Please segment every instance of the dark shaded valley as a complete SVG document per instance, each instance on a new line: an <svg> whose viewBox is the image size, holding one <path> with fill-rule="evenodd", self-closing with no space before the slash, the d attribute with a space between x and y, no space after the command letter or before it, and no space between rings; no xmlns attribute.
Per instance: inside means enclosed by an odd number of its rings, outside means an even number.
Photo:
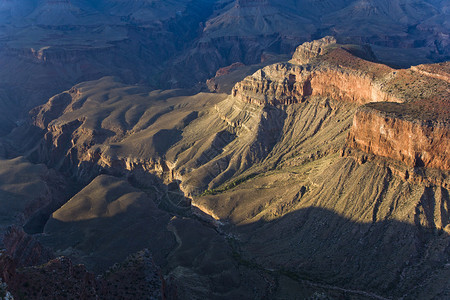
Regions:
<svg viewBox="0 0 450 300"><path fill-rule="evenodd" d="M449 299L450 295L450 85L448 5L446 1L328 1L214 0L138 1L33 1L0 0L0 247L0 298L22 299Z"/></svg>

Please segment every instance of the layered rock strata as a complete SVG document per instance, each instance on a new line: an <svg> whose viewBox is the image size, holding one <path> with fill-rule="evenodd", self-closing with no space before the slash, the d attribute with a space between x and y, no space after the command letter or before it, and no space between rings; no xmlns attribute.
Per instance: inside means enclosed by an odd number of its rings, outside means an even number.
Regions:
<svg viewBox="0 0 450 300"><path fill-rule="evenodd" d="M331 43L320 44L310 43L308 47L300 46L290 63L284 63L271 65L260 70L236 84L232 91L233 97L245 102L263 106L267 104L272 105L285 105L302 102L309 96L323 96L359 104L382 101L397 102L405 102L402 98L387 91L385 87L394 70L384 65L369 62L354 56L347 50Z"/></svg>
<svg viewBox="0 0 450 300"><path fill-rule="evenodd" d="M352 148L356 148L375 155L393 158L403 162L409 166L414 167L424 167L435 168L445 170L450 170L450 125L444 121L418 120L408 120L398 116L386 113L386 111L378 110L371 106L362 106L355 114L352 127L347 140L347 145Z"/></svg>
<svg viewBox="0 0 450 300"><path fill-rule="evenodd" d="M306 42L301 45L297 47L295 53L293 54L292 61L297 64L305 64L310 62L310 60L320 55L324 55L326 53L328 46L336 44L337 42L335 38L331 36L326 36L324 38L310 42Z"/></svg>
<svg viewBox="0 0 450 300"><path fill-rule="evenodd" d="M348 146L381 156L392 158L403 162L410 166L435 168L443 170L450 170L450 150L449 101L450 97L448 63L418 66L403 70L395 70L387 66L364 60L351 54L352 47L338 45L333 37L326 37L320 40L304 44L298 47L290 63L283 63L271 65L260 70L236 84L231 95L239 101L260 106L273 105L287 105L305 101L311 96L322 96L354 103L362 106L355 115L353 125L347 142Z"/></svg>

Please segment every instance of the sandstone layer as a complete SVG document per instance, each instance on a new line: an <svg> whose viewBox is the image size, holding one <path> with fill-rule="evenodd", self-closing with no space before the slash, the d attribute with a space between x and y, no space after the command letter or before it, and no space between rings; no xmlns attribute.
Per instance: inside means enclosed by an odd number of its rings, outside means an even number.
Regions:
<svg viewBox="0 0 450 300"><path fill-rule="evenodd" d="M299 46L290 63L276 64L263 68L235 85L231 93L237 100L262 106L269 105L286 105L306 101L308 97L315 96L328 97L361 105L366 104L356 114L349 137L348 146L371 153L400 160L409 165L450 170L449 157L450 146L449 142L450 98L448 63L414 67L404 70L395 70L386 66L358 58L351 54L352 48L336 44L333 38L327 37L320 40Z"/></svg>
<svg viewBox="0 0 450 300"><path fill-rule="evenodd" d="M448 172L437 165L447 163L444 156L436 156L432 151L443 151L438 124L444 124L447 117L446 81L410 69L398 70L363 59L372 56L366 48L331 43L313 55L307 51L307 64L279 63L257 72L235 86L234 95L176 90L152 90L144 86L127 85L112 77L83 83L50 99L47 104L32 111L32 119L24 132L17 132L38 143L25 143L21 149L33 162L43 162L77 181L82 187L66 204L54 209L51 217L45 220L44 235L38 236L41 243L95 270L125 257L126 249L122 242L130 239L130 231L136 229L133 251L147 246L162 269L169 297L185 299L259 299L264 297L280 299L348 296L355 299L406 298L448 298L449 193ZM396 155L396 149L411 144L401 141L374 144L378 134L363 125L372 126L377 122L384 122L386 132L399 136L409 130L419 138L410 147L421 158L407 166ZM357 130L351 129L360 112L374 112ZM357 150L368 140L374 149ZM434 141L420 138L430 133ZM401 152L406 163L410 157ZM429 124L434 130L424 131Z"/></svg>
<svg viewBox="0 0 450 300"><path fill-rule="evenodd" d="M355 115L352 128L349 134L347 146L360 149L366 152L381 156L389 157L403 162L410 166L436 168L444 170L450 170L450 127L448 123L433 122L425 120L409 121L397 116L387 115L382 111L366 106L358 110Z"/></svg>
<svg viewBox="0 0 450 300"><path fill-rule="evenodd" d="M384 65L373 63L354 56L346 49L337 45L329 38L330 43L319 43L320 46L299 46L295 56L291 63L275 64L264 68L240 82L233 88L232 95L242 101L260 105L285 105L304 101L307 96L321 96L361 104L370 102L383 101L403 102L402 97L389 92L385 88L394 70Z"/></svg>

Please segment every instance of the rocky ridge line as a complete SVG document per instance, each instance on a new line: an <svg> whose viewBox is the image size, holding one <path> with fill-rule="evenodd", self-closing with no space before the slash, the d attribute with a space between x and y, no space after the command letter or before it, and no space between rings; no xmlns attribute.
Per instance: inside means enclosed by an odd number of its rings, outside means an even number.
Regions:
<svg viewBox="0 0 450 300"><path fill-rule="evenodd" d="M336 40L330 36L320 40L304 44L298 47L290 63L282 63L271 65L260 70L236 84L231 95L239 101L260 106L273 105L287 105L306 101L309 96L328 97L362 105L355 115L353 125L347 141L347 146L377 155L400 160L408 166L434 168L446 171L450 170L450 127L449 108L450 90L448 86L448 63L418 66L403 70L396 70L384 65L364 60L351 54L351 47L336 44Z"/></svg>
<svg viewBox="0 0 450 300"><path fill-rule="evenodd" d="M324 96L359 104L382 101L397 102L404 102L403 99L385 90L385 82L394 70L384 65L369 62L354 56L347 50L336 44L336 40L331 37L326 37L320 40L303 44L298 47L290 63L285 63L270 65L258 71L235 85L232 92L233 97L245 102L260 105L287 105L302 102L309 96Z"/></svg>

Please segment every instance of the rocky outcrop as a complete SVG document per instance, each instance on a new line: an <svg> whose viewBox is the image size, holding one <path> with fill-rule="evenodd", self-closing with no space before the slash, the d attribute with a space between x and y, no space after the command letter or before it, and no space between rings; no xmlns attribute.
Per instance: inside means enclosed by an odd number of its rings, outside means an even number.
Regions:
<svg viewBox="0 0 450 300"><path fill-rule="evenodd" d="M280 63L265 67L235 85L232 91L232 97L239 101L260 106L273 105L286 105L302 102L313 96L326 97L366 106L359 109L354 118L353 126L348 138L347 146L377 155L392 158L403 162L409 166L433 168L444 170L450 170L449 98L448 81L449 83L448 63L418 66L403 70L395 70L383 65L361 59L351 54L349 49L337 44L333 37L326 38L299 46L290 63Z"/></svg>
<svg viewBox="0 0 450 300"><path fill-rule="evenodd" d="M408 70L399 70L389 85L404 93L408 100L404 103L371 103L359 108L354 117L353 124L347 142L348 146L381 156L396 159L412 167L421 167L439 169L445 171L450 171L450 91L448 87L449 77L449 63L416 66Z"/></svg>
<svg viewBox="0 0 450 300"><path fill-rule="evenodd" d="M73 98L73 94L76 93L74 88L72 93L66 92L57 95L51 98L45 105L38 107L34 109L29 113L36 116L33 117L33 123L38 127L42 129L46 129L51 120L58 118L63 112L67 106L71 103Z"/></svg>
<svg viewBox="0 0 450 300"><path fill-rule="evenodd" d="M352 127L349 134L347 145L379 156L393 158L413 167L420 167L435 168L445 170L450 170L450 124L443 122L425 120L421 121L417 120L407 120L394 115L389 115L382 111L374 109L369 106L362 106L355 114Z"/></svg>
<svg viewBox="0 0 450 300"><path fill-rule="evenodd" d="M337 42L335 38L331 36L326 36L324 38L310 42L303 43L303 44L296 48L296 50L292 58L293 62L300 65L309 63L311 59L326 53L328 46L333 45Z"/></svg>
<svg viewBox="0 0 450 300"><path fill-rule="evenodd" d="M216 79L222 76L227 75L236 70L245 66L246 65L240 62L236 62L232 64L226 67L221 68L216 72L215 77L211 78L206 81L206 84L211 92L216 92L220 91L219 84Z"/></svg>
<svg viewBox="0 0 450 300"><path fill-rule="evenodd" d="M30 299L67 299L71 297L79 299L135 299L163 299L164 282L159 269L153 262L152 257L148 250L144 250L130 256L123 262L114 266L106 272L104 276L97 276L93 273L88 271L85 266L75 264L68 257L59 257L39 266L34 266L16 269L16 265L13 259L5 254L0 255L1 276L8 285L8 289L14 297Z"/></svg>
<svg viewBox="0 0 450 300"><path fill-rule="evenodd" d="M242 101L262 106L267 105L285 105L302 102L308 96L323 96L359 104L383 101L403 102L404 100L384 90L383 81L364 69L359 69L353 66L336 63L339 57L358 62L363 62L366 67L381 69L385 74L391 71L388 67L365 61L352 55L343 49L335 49L332 57L334 61L329 62L325 61L315 65L299 65L288 63L275 64L264 68L235 85L232 91L232 96Z"/></svg>
<svg viewBox="0 0 450 300"><path fill-rule="evenodd" d="M224 75L228 74L233 71L241 67L245 66L243 63L239 62L235 62L229 66L221 68L217 71L215 77L223 76Z"/></svg>
<svg viewBox="0 0 450 300"><path fill-rule="evenodd" d="M40 264L47 262L53 255L51 251L43 246L32 236L25 233L21 227L13 226L8 229L4 235L3 242L5 246L6 250L5 255L9 255L14 261L16 265L20 267L33 265Z"/></svg>

